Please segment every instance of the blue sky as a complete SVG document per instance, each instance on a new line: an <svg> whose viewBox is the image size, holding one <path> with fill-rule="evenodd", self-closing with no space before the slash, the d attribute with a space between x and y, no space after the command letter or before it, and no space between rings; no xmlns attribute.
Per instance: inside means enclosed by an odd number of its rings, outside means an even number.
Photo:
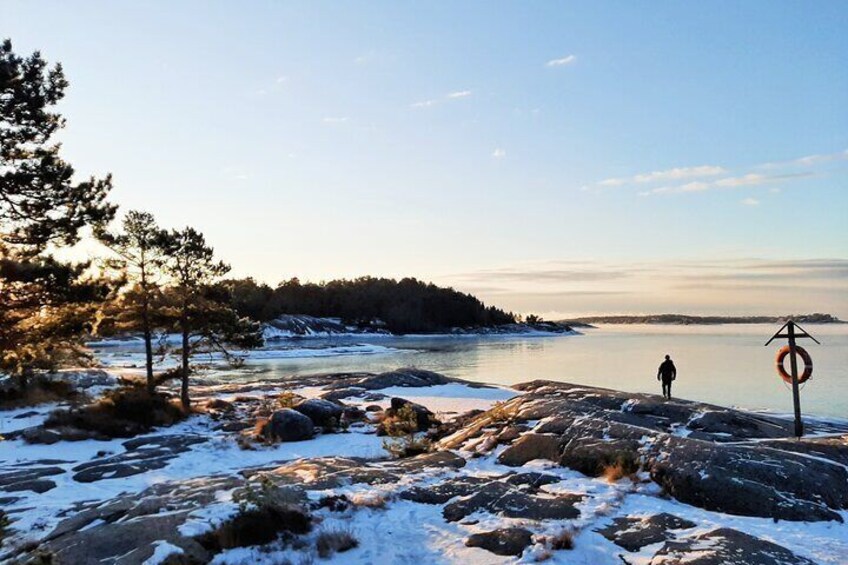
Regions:
<svg viewBox="0 0 848 565"><path fill-rule="evenodd" d="M114 173L114 199L125 208L151 210L165 226L192 225L202 230L237 273L272 282L292 276L315 280L358 275L416 276L481 294L484 299L517 310L561 314L672 311L746 313L830 310L848 317L848 8L844 2L532 2L138 2L4 2L0 35L11 37L19 53L40 49L49 60L63 62L71 85L62 107L69 124L62 136L66 155L81 173Z"/></svg>

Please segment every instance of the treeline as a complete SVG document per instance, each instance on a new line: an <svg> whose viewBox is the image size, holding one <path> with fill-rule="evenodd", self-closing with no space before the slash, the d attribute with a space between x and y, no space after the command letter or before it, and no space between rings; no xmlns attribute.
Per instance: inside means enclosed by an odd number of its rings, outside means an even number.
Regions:
<svg viewBox="0 0 848 565"><path fill-rule="evenodd" d="M319 283L301 283L297 277L284 282L273 288L250 279L229 280L224 283L233 300L233 306L240 315L266 322L285 314L303 314L319 317L337 317L348 325L371 326L381 320L392 333L432 333L456 327L490 326L515 322L515 315L485 304L473 296L412 278L398 280L386 278L362 277L350 280L337 280Z"/></svg>
<svg viewBox="0 0 848 565"><path fill-rule="evenodd" d="M191 227L170 230L159 227L151 214L129 211L120 225L113 225L118 207L107 200L113 184L110 176L77 180L72 165L63 159L54 137L66 122L53 108L63 97L68 84L61 65L49 66L38 52L24 58L14 53L10 39L0 42L0 374L11 375L18 387L8 394L26 395L32 388L33 377L67 363L85 363L90 360L83 341L99 332L131 331L143 334L146 348L147 393L154 395L157 381L153 373L153 332L176 332L182 336L181 346L173 352L180 355L181 400L184 410L189 408L190 353L199 346L226 351L228 347L251 348L262 344L261 325L238 315L221 280L230 267L218 260L202 234ZM54 251L74 245L88 232L104 245L102 256L78 263L60 261Z"/></svg>

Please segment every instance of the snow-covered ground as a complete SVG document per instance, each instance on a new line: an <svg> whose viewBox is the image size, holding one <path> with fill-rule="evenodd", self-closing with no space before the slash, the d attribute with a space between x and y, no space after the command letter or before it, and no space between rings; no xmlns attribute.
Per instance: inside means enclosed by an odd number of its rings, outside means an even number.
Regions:
<svg viewBox="0 0 848 565"><path fill-rule="evenodd" d="M352 500L377 497L387 500L384 508L358 507L341 512L317 511L321 530L337 528L350 531L359 542L358 547L315 562L340 564L441 563L481 564L546 562L589 565L620 564L622 549L596 532L617 517L650 516L665 512L698 524L683 534L705 533L726 526L773 542L815 562L827 565L843 565L848 562L848 525L844 522L794 522L736 516L703 510L666 498L654 482L623 480L612 483L600 478L592 478L539 459L522 466L520 472L539 471L558 477L558 481L540 488L550 494L585 494L577 519L534 521L478 512L459 522L446 522L440 505L422 504L398 498L397 494L413 485L426 486L453 477L501 476L517 469L496 463L503 446L481 456L461 451L468 463L461 469L435 469L405 476L394 483L375 485L356 484L308 493L312 499L343 494ZM86 502L110 500L122 493L137 493L157 483L221 475L235 475L245 469L275 465L299 459L332 456L357 457L369 460L384 460L389 456L370 425L353 425L346 433L322 434L311 440L240 449L236 434L217 430L215 421L202 413L172 427L154 432L158 436L198 436L206 439L168 461L164 467L121 478L107 478L87 483L75 481L71 469L81 463L124 452L123 440L63 442L52 445L29 445L20 440L0 441L0 461L4 467L26 468L45 460L64 471L49 477L57 486L43 494L27 491L8 493L20 499L4 505L19 536L16 542L41 539L59 523L69 509ZM446 416L474 409L485 409L519 394L512 389L471 387L459 382L420 388L392 387L379 390L385 397L400 396ZM536 534L555 535L564 530L573 531L574 549L551 552L539 543L528 548L520 558L498 556L483 549L468 547L464 543L470 534L515 526L529 528ZM267 546L231 549L218 555L213 562L222 565L300 563L303 551L271 544ZM238 510L231 491L220 491L216 503L195 514L184 527L187 533L200 533ZM40 424L55 405L0 412L0 432L5 433ZM662 543L657 543L627 555L629 563L648 565ZM162 540L146 564L157 565L180 549ZM311 399L326 391L321 386L292 388L293 392ZM388 399L368 400L351 397L343 401L352 405L388 404ZM273 395L286 388L282 382L277 390L264 389L262 394ZM237 394L222 393L213 396L233 400ZM848 521L848 512L840 512L844 521ZM544 419L531 425L544 425Z"/></svg>
<svg viewBox="0 0 848 565"><path fill-rule="evenodd" d="M74 481L72 469L82 463L125 452L123 444L127 439L66 441L51 445L27 443L21 439L0 441L0 464L7 471L49 461L49 465L63 469L63 473L50 476L57 486L42 494L26 491L12 493L18 500L4 508L15 522L14 526L25 538L38 539L55 527L65 511L80 503L111 499L123 493L139 492L157 483L220 474L235 474L246 468L267 466L297 459L333 456L385 459L390 456L383 447L383 439L375 434L372 426L353 425L346 433L320 435L309 441L282 443L271 446L259 446L253 450L244 450L239 447L236 434L215 430L215 421L205 414L199 414L175 425L149 434L166 437L199 436L206 439L170 461L165 467L131 476L85 483ZM427 406L437 413L456 412L465 406L486 409L498 401L514 397L516 392L501 388L472 388L457 383L419 389L398 387L400 395ZM0 411L0 433L7 433L42 424L52 410L62 406L58 402L30 408ZM316 397L326 389L319 387L303 387L291 389L281 383L277 389L265 390L264 395L272 397L284 390L309 398ZM346 403L353 405L374 404L351 398ZM224 399L232 398L228 393L214 396ZM393 388L379 391L393 395Z"/></svg>

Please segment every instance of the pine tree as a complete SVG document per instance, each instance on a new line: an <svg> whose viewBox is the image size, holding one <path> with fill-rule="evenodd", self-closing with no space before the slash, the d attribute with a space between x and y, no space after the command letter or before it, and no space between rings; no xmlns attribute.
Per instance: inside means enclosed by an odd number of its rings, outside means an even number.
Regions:
<svg viewBox="0 0 848 565"><path fill-rule="evenodd" d="M190 361L193 350L204 346L218 350L229 356L228 345L248 348L262 346L261 325L244 318L240 318L231 305L231 298L225 287L215 283L231 269L225 262L215 260L213 247L208 246L203 235L191 227L181 230L173 230L164 238L165 272L171 277L171 283L165 294L166 300L170 305L163 313L172 323L181 336L181 400L184 410L190 409L189 387Z"/></svg>
<svg viewBox="0 0 848 565"><path fill-rule="evenodd" d="M31 254L42 251L49 243L70 245L78 241L80 230L85 226L107 222L114 216L115 207L105 200L111 188L111 176L74 183L74 168L59 156L61 144L50 141L54 134L66 124L61 115L52 111L52 107L63 98L68 84L60 64L50 68L38 52L25 59L14 54L11 41L7 39L0 44L0 222L0 233L6 245L17 246L19 251Z"/></svg>
<svg viewBox="0 0 848 565"><path fill-rule="evenodd" d="M123 273L131 286L118 299L109 310L113 313L113 323L123 330L141 330L145 347L145 359L147 390L152 395L155 391L155 381L153 371L153 337L155 312L153 312L160 290L160 283L163 276L161 272L165 261L163 246L167 235L157 224L154 218L149 212L129 211L122 221L122 232L116 233L101 230L97 234L100 241L118 255L111 263Z"/></svg>
<svg viewBox="0 0 848 565"><path fill-rule="evenodd" d="M23 387L34 370L51 367L63 355L79 356L84 353L79 341L90 328L93 308L111 291L107 282L92 275L88 263L73 265L60 262L44 252L50 246L71 245L78 241L83 227L109 222L116 208L105 200L111 187L111 177L74 182L74 168L59 156L60 145L52 140L53 135L65 125L64 119L52 109L63 96L68 83L60 65L49 67L38 51L24 59L13 52L11 40L0 42L0 370L18 376Z"/></svg>

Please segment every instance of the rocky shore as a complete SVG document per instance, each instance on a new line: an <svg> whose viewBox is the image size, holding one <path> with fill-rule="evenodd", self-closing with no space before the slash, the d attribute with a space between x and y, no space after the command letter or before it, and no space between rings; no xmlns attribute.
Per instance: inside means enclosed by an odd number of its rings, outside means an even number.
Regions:
<svg viewBox="0 0 848 565"><path fill-rule="evenodd" d="M352 337L365 335L372 336L398 336L387 330L385 324L379 321L357 326L345 325L339 318L323 318L304 315L282 315L265 325L264 335L266 340L272 341L296 338L305 338ZM533 323L512 323L488 326L446 328L425 335L468 335L472 336L493 335L552 335L573 333L572 327L565 323L540 321Z"/></svg>
<svg viewBox="0 0 848 565"><path fill-rule="evenodd" d="M463 382L426 371L407 369L380 374L352 373L296 377L284 382L196 383L200 412L185 421L132 438L94 438L74 429L51 429L46 417L53 406L0 412L5 440L0 443L0 508L6 517L0 560L10 563L136 564L241 563L491 563L512 562L668 564L839 564L848 551L848 425L840 422L808 422L806 439L793 439L791 423L780 418L694 402L546 381L533 381L508 389Z"/></svg>

